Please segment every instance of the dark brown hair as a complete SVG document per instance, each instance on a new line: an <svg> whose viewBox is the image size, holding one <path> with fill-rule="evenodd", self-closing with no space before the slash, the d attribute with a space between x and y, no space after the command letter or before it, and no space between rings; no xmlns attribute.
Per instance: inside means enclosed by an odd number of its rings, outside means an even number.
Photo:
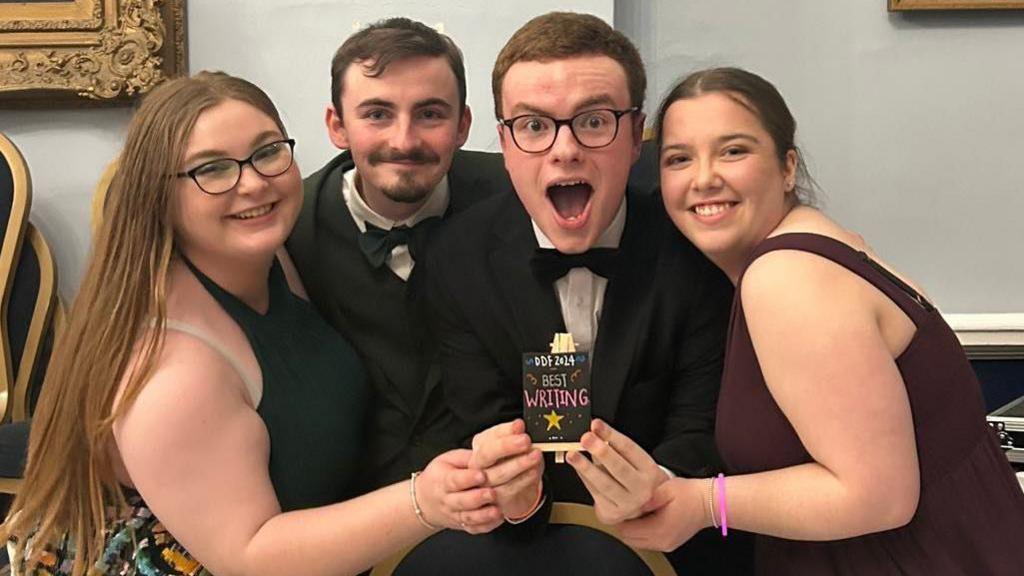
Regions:
<svg viewBox="0 0 1024 576"><path fill-rule="evenodd" d="M466 78L462 53L449 37L422 23L403 17L395 17L376 22L350 36L336 51L331 64L331 101L337 113L341 116L341 95L344 88L344 76L349 66L355 63L364 66L363 73L369 77L380 77L391 63L415 57L445 57L455 77L459 96L459 115L464 112L466 100Z"/></svg>
<svg viewBox="0 0 1024 576"><path fill-rule="evenodd" d="M637 49L629 39L596 16L569 12L552 12L532 19L515 32L498 55L492 73L492 87L496 118L502 119L502 106L501 93L503 80L508 71L515 63L525 61L545 62L576 57L595 55L607 56L620 64L625 73L632 106L643 108L646 89L646 77L643 62Z"/></svg>
<svg viewBox="0 0 1024 576"><path fill-rule="evenodd" d="M818 203L817 192L818 186L808 172L802 154L795 143L796 122L785 101L774 85L758 75L742 69L733 67L721 67L702 70L692 73L679 82L668 94L659 107L655 127L658 146L662 145L664 119L668 108L677 101L695 98L710 93L723 93L755 115L772 138L779 161L784 165L788 151L793 149L797 154L796 180L793 192L797 203L814 206Z"/></svg>

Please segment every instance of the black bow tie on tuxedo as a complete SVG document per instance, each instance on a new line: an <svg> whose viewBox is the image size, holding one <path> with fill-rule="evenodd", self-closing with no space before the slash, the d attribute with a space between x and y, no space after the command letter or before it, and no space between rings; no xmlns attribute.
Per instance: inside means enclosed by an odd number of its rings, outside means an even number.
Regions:
<svg viewBox="0 0 1024 576"><path fill-rule="evenodd" d="M436 217L431 217L423 220L411 227L405 226L398 226L385 230L366 221L366 231L361 234L358 240L360 248L373 268L379 268L386 262L392 251L397 246L404 245L408 246L411 256L415 261L427 235L440 219Z"/></svg>
<svg viewBox="0 0 1024 576"><path fill-rule="evenodd" d="M586 267L593 273L609 279L615 275L619 266L619 250L612 248L593 248L583 253L577 254L565 254L553 249L538 248L531 259L530 263L532 271L537 278L545 282L553 282L564 276L573 268Z"/></svg>

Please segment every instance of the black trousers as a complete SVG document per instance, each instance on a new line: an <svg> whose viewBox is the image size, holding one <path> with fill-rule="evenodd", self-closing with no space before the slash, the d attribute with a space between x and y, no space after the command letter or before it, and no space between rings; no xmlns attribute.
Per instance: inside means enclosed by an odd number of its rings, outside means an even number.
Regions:
<svg viewBox="0 0 1024 576"><path fill-rule="evenodd" d="M441 575L452 576L485 574L489 576L559 575L586 574L590 576L648 576L651 572L635 553L619 541L604 533L584 527L569 525L552 525L539 537L527 542L504 538L500 534L470 535L461 532L443 531L425 541L411 551L393 573L397 576ZM716 531L704 530L667 557L680 576L712 575L745 576L753 573L753 539L748 533L732 532L725 540Z"/></svg>

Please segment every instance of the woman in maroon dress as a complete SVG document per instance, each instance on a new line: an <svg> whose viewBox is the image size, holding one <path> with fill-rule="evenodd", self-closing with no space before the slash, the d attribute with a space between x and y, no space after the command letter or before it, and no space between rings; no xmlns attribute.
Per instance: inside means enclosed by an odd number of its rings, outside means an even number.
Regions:
<svg viewBox="0 0 1024 576"><path fill-rule="evenodd" d="M795 122L777 89L759 76L732 67L695 72L676 86L659 109L658 123L662 188L666 209L679 229L732 279L736 290L716 427L717 442L728 476L711 479L669 479L654 487L636 471L649 470L651 462L632 442L599 422L583 445L594 447L597 437L611 444L592 453L600 468L577 456L570 459L599 501L607 503L652 494L641 516L620 524L621 535L637 547L671 550L705 527L722 524L758 534L756 564L760 574L1024 574L1024 495L986 423L979 386L955 336L923 292L876 257L860 238L812 207L806 171L794 142Z"/></svg>

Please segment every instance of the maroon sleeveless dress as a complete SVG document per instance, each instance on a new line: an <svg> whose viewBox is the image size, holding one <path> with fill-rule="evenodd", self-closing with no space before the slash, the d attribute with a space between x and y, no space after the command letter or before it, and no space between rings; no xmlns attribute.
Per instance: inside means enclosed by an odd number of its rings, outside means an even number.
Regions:
<svg viewBox="0 0 1024 576"><path fill-rule="evenodd" d="M907 389L917 443L921 482L919 506L909 525L896 529L832 542L795 541L767 536L757 536L755 563L758 575L1024 575L1024 494L986 421L979 385L957 339L938 311L915 291L864 254L837 240L816 234L794 233L768 238L757 247L746 265L765 253L781 249L811 252L841 265L877 288L902 309L918 328L912 340L896 361ZM716 441L729 474L747 474L783 468L813 461L766 387L746 325L738 284L734 302L716 425Z"/></svg>

